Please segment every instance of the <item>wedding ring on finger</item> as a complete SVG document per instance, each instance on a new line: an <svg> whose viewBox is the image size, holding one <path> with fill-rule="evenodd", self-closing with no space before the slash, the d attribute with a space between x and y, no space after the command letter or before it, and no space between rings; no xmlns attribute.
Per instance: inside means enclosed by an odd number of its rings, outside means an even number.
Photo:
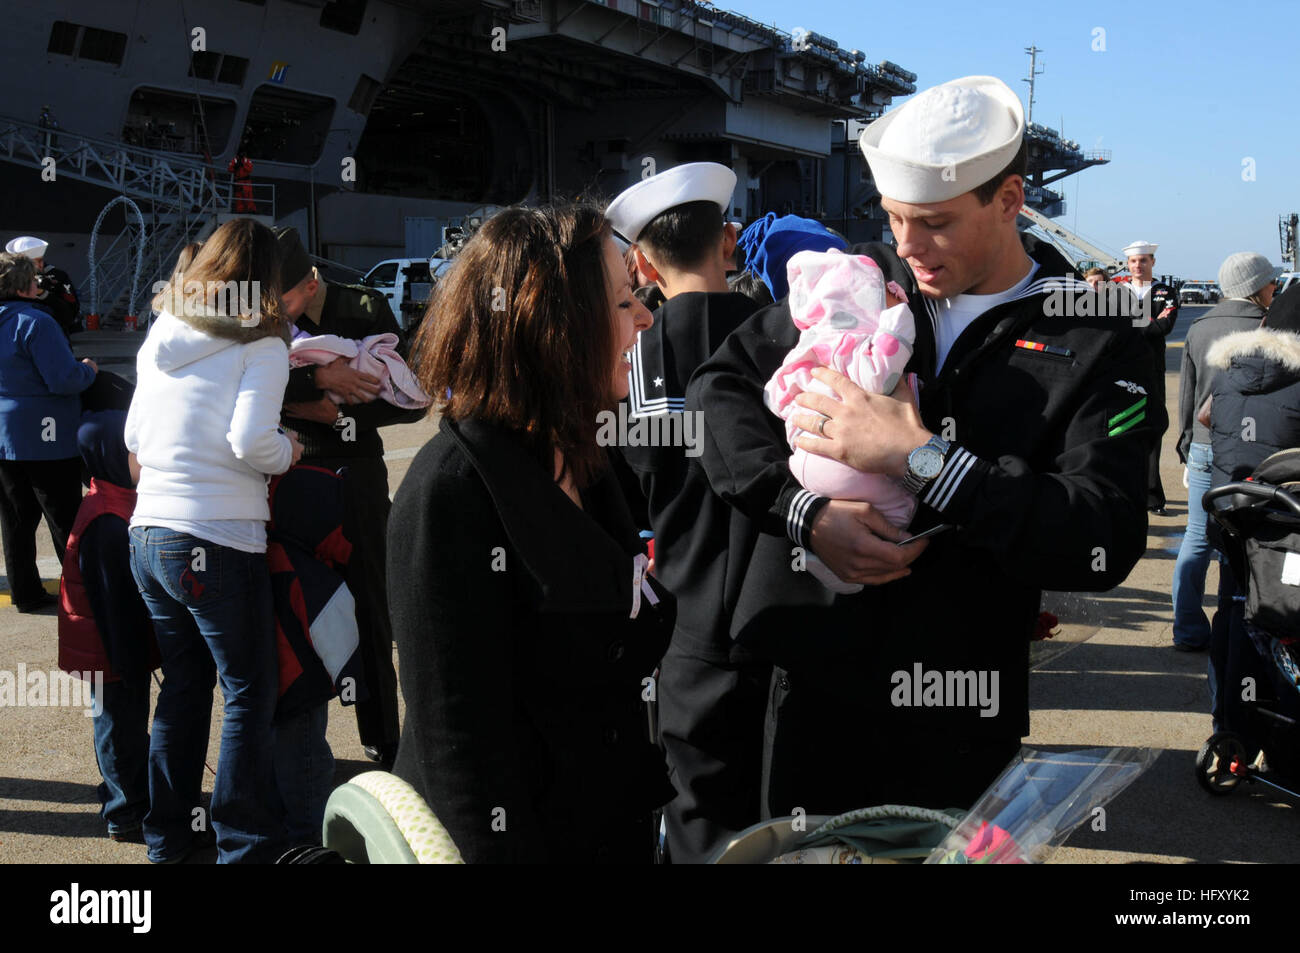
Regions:
<svg viewBox="0 0 1300 953"><path fill-rule="evenodd" d="M820 421L818 425L818 431L820 436L825 437L825 426L830 418L824 416Z"/></svg>

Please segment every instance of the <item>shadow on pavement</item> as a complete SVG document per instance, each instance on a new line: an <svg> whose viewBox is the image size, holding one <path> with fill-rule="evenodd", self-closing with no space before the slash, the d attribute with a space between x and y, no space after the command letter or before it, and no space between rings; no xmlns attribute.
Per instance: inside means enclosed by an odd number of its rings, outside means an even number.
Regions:
<svg viewBox="0 0 1300 953"><path fill-rule="evenodd" d="M0 799L26 800L68 804L86 804L99 805L97 787L93 785L61 781L0 776Z"/></svg>
<svg viewBox="0 0 1300 953"><path fill-rule="evenodd" d="M1195 752L1180 750L1163 750L1151 768L1104 809L1105 816L1079 827L1066 843L1072 848L1100 851L1119 851L1188 858L1197 862L1294 863L1296 854L1295 805L1263 792L1263 786L1242 787L1227 796L1208 795L1195 781ZM1068 746L1044 746L1048 750L1073 750ZM1091 825L1104 822L1105 830L1093 830Z"/></svg>
<svg viewBox="0 0 1300 953"><path fill-rule="evenodd" d="M41 811L29 810L0 810L0 832L79 838L100 838L106 835L107 828L96 811Z"/></svg>
<svg viewBox="0 0 1300 953"><path fill-rule="evenodd" d="M1059 658L1049 660L1035 669L1035 677L1029 685L1032 710L1098 710L1147 712L1209 713L1205 653L1181 653L1167 647L1098 644L1088 641Z"/></svg>
<svg viewBox="0 0 1300 953"><path fill-rule="evenodd" d="M1043 608L1057 615L1063 625L1103 626L1108 629L1129 630L1141 630L1149 623L1171 621L1172 613L1168 595L1154 590L1120 586L1103 593L1075 593L1045 592L1043 596Z"/></svg>

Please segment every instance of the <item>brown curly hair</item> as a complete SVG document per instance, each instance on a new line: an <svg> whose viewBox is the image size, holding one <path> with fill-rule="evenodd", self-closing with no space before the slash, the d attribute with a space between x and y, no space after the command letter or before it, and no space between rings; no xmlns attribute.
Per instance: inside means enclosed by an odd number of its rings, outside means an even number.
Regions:
<svg viewBox="0 0 1300 953"><path fill-rule="evenodd" d="M616 405L611 383L614 371L614 336L604 259L604 244L611 231L600 207L577 202L568 206L540 208L509 207L486 221L460 251L448 275L436 287L414 343L412 363L422 387L440 403L441 414L453 420L474 418L513 430L548 473L553 472L556 449L579 486L588 486L607 464L607 456L596 440L598 414Z"/></svg>

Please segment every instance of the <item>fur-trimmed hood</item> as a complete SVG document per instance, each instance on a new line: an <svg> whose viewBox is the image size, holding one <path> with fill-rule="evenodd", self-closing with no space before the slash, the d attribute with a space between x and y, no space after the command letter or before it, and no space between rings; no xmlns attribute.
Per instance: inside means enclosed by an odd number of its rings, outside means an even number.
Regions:
<svg viewBox="0 0 1300 953"><path fill-rule="evenodd" d="M150 331L150 337L156 337L156 364L160 370L170 372L230 347L251 343L269 337L280 338L287 346L292 336L287 324L267 322L245 326L236 318L209 312L190 314L179 317L164 309L159 315Z"/></svg>
<svg viewBox="0 0 1300 953"><path fill-rule="evenodd" d="M1225 369L1231 365L1232 359L1256 355L1284 365L1293 372L1300 373L1300 335L1290 332L1273 330L1266 327L1229 334L1215 342L1207 352L1207 363L1213 367Z"/></svg>
<svg viewBox="0 0 1300 953"><path fill-rule="evenodd" d="M292 341L292 333L287 322L275 322L263 321L244 323L243 319L212 311L205 310L199 313L188 313L177 317L194 329L210 336L226 339L238 344L247 344L266 337L278 337L285 341L286 345Z"/></svg>
<svg viewBox="0 0 1300 953"><path fill-rule="evenodd" d="M1271 391L1300 382L1300 334L1261 327L1257 329L1229 334L1215 342L1208 350L1206 360L1209 367L1220 369L1233 379L1234 387L1243 393L1257 393Z"/></svg>

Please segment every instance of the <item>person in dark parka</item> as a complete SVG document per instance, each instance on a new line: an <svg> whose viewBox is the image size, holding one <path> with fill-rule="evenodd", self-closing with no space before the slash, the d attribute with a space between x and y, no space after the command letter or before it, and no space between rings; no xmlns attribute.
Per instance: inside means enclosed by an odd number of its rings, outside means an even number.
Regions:
<svg viewBox="0 0 1300 953"><path fill-rule="evenodd" d="M1207 365L1216 372L1210 404L1213 488L1247 478L1261 462L1278 451L1300 446L1300 294L1293 289L1274 300L1260 328L1231 334L1219 339L1207 352ZM1257 685L1267 682L1266 662L1257 654L1244 628L1243 583L1236 578L1228 561L1221 559L1218 607L1211 628L1209 675L1212 686L1212 713L1215 729L1241 730L1244 710L1241 695L1242 677L1254 677Z"/></svg>
<svg viewBox="0 0 1300 953"><path fill-rule="evenodd" d="M440 431L417 455L395 498L389 534L389 596L406 713L394 771L420 792L469 862L649 862L652 858L652 811L673 796L662 755L651 739L647 701L653 694L652 676L672 629L672 599L646 575L647 562L626 503L597 438L599 421L627 391L627 353L651 317L634 297L621 259L599 209L577 205L566 210L510 208L491 218L462 249L457 269L438 287L417 341L414 366L427 393L446 395Z"/></svg>

